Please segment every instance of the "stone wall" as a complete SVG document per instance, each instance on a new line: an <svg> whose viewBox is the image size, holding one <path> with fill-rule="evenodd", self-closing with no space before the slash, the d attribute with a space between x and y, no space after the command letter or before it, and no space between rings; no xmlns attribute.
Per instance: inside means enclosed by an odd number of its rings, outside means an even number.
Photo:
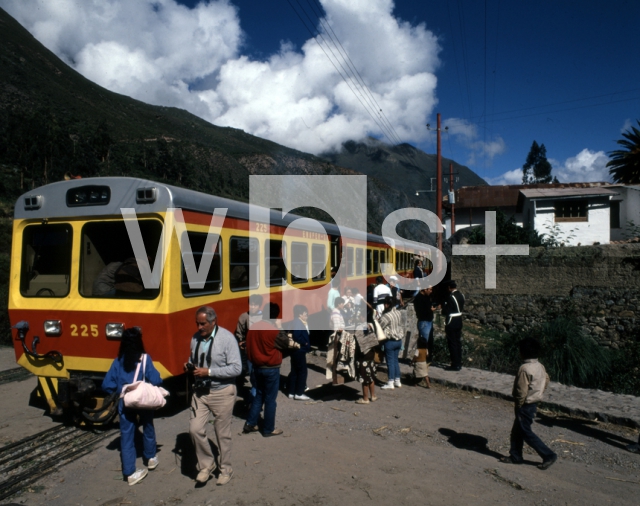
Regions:
<svg viewBox="0 0 640 506"><path fill-rule="evenodd" d="M517 295L568 296L574 287L583 286L616 289L640 288L640 244L634 244L549 248L530 248L529 256L497 256L497 277L495 290L485 290L485 264L484 257L474 256L451 256L451 277L457 281L462 292L466 295Z"/></svg>
<svg viewBox="0 0 640 506"><path fill-rule="evenodd" d="M528 257L499 257L497 265L497 290L484 290L484 259L480 257L453 257L451 268L453 277L466 298L465 320L501 331L510 331L519 326L529 327L565 313L570 309L577 314L585 332L603 346L622 349L626 342L640 338L640 245L636 244L575 247L549 249L532 248Z"/></svg>

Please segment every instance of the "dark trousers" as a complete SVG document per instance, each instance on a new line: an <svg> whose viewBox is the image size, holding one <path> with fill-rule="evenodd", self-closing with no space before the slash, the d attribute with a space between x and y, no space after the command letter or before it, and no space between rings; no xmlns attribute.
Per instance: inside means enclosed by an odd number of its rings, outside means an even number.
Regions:
<svg viewBox="0 0 640 506"><path fill-rule="evenodd" d="M461 368L462 360L462 329L449 329L445 328L445 332L446 336L451 359L451 366L454 368Z"/></svg>
<svg viewBox="0 0 640 506"><path fill-rule="evenodd" d="M280 367L274 368L258 368L254 367L254 371L256 380L256 394L254 398L246 421L247 425L253 426L257 425L262 406L264 405L264 417L263 434L270 434L275 429L275 422L277 403L276 401L279 389Z"/></svg>
<svg viewBox="0 0 640 506"><path fill-rule="evenodd" d="M306 360L306 353L302 351L296 351L291 354L291 370L288 377L287 388L287 393L290 395L303 395L305 391L308 372Z"/></svg>
<svg viewBox="0 0 640 506"><path fill-rule="evenodd" d="M511 433L511 440L510 455L514 461L521 462L523 459L523 443L525 442L545 461L554 456L555 454L551 449L546 446L538 436L534 434L531 427L533 423L537 409L537 403L526 404L519 408L515 408L515 418Z"/></svg>

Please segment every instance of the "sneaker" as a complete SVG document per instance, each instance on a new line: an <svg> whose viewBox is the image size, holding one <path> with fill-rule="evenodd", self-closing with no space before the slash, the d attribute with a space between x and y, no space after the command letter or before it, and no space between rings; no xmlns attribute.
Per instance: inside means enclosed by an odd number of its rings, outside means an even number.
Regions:
<svg viewBox="0 0 640 506"><path fill-rule="evenodd" d="M231 473L225 474L220 474L218 477L216 485L218 486L222 486L228 483L231 479L233 475L233 471L229 472Z"/></svg>
<svg viewBox="0 0 640 506"><path fill-rule="evenodd" d="M159 463L159 461L157 457L154 457L150 459L149 458L147 466L148 470L153 470L158 467Z"/></svg>
<svg viewBox="0 0 640 506"><path fill-rule="evenodd" d="M283 430L281 429L274 429L271 433L265 434L263 432L263 437L269 437L278 436L283 434Z"/></svg>
<svg viewBox="0 0 640 506"><path fill-rule="evenodd" d="M295 395L293 394L289 394L288 397L290 399L294 399L295 397Z"/></svg>
<svg viewBox="0 0 640 506"><path fill-rule="evenodd" d="M401 383L400 379L396 379L395 381L394 379L394 384L395 388L401 388Z"/></svg>
<svg viewBox="0 0 640 506"><path fill-rule="evenodd" d="M376 396L374 396L369 399L371 400L369 401L374 402L378 400L378 397Z"/></svg>
<svg viewBox="0 0 640 506"><path fill-rule="evenodd" d="M394 389L394 382L391 381L382 386L381 389Z"/></svg>
<svg viewBox="0 0 640 506"><path fill-rule="evenodd" d="M134 473L127 478L128 483L131 487L132 486L138 483L144 479L147 475L148 474L148 470L144 468L140 468L142 469L137 469Z"/></svg>
<svg viewBox="0 0 640 506"><path fill-rule="evenodd" d="M354 402L357 404L369 404L370 402L369 400L363 399L359 399Z"/></svg>
<svg viewBox="0 0 640 506"><path fill-rule="evenodd" d="M216 468L215 462L212 466L200 470L196 478L197 482L202 484L207 482L209 478L213 473Z"/></svg>
<svg viewBox="0 0 640 506"><path fill-rule="evenodd" d="M295 400L302 400L306 401L307 400L311 400L311 398L304 394L300 395L296 395L294 396Z"/></svg>
<svg viewBox="0 0 640 506"><path fill-rule="evenodd" d="M545 460L540 464L537 467L542 470L546 470L547 469L557 461L557 455L554 454L553 456L548 459Z"/></svg>

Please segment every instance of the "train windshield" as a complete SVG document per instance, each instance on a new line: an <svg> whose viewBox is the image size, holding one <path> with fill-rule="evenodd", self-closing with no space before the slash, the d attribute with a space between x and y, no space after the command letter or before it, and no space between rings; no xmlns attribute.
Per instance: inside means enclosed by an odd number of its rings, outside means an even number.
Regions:
<svg viewBox="0 0 640 506"><path fill-rule="evenodd" d="M40 224L27 226L24 230L23 237L21 281L20 286L21 294L26 297L63 297L69 293L71 268L72 238L72 227L67 224Z"/></svg>
<svg viewBox="0 0 640 506"><path fill-rule="evenodd" d="M82 246L80 266L79 287L80 294L85 297L102 297L126 299L153 299L159 294L159 288L145 288L124 221L98 221L87 223L82 230ZM138 220L142 240L151 266L153 268L162 231L162 223L156 220Z"/></svg>

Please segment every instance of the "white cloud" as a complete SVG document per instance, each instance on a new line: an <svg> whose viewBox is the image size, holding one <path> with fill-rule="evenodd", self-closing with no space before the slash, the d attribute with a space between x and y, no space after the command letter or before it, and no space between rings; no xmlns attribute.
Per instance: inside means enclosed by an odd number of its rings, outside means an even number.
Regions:
<svg viewBox="0 0 640 506"><path fill-rule="evenodd" d="M594 152L586 148L575 156L568 158L565 162L561 164L554 160L549 160L553 167L552 174L556 176L560 182L588 182L611 181L609 170L606 166L609 159L603 151Z"/></svg>
<svg viewBox="0 0 640 506"><path fill-rule="evenodd" d="M448 127L447 133L456 138L459 143L466 147L469 151L467 162L468 165L476 165L483 163L486 165L490 165L495 157L504 153L506 149L505 142L500 135L488 140L479 138L477 126L464 119L454 118L450 118L445 122L444 127Z"/></svg>
<svg viewBox="0 0 640 506"><path fill-rule="evenodd" d="M552 166L552 175L558 178L559 182L563 183L574 182L592 182L611 181L608 168L606 166L609 159L603 151L595 152L585 148L575 156L567 159L563 164L553 159L548 159ZM488 177L483 178L491 185L513 185L522 184L522 180L523 172L521 167L492 178Z"/></svg>
<svg viewBox="0 0 640 506"><path fill-rule="evenodd" d="M489 185L518 185L522 184L523 172L521 168L506 172L499 176L493 178L483 177Z"/></svg>
<svg viewBox="0 0 640 506"><path fill-rule="evenodd" d="M298 52L289 44L283 43L279 51L260 62L242 55L243 36L237 9L227 0L210 0L189 9L171 0L148 2L120 0L51 0L44 2L17 0L2 0L2 6L47 47L87 78L111 90L154 104L181 107L217 125L240 128L248 132L303 151L318 153L337 146L346 140L381 134L379 108L402 141L418 143L428 137L423 125L437 103L435 94L439 47L437 39L423 24L415 26L393 17L393 0L321 0L328 21L370 90L370 95L353 83L346 84L316 41L310 38ZM480 146L476 137L474 150L484 156L494 156L500 149L499 144ZM377 122L362 106L361 101L369 103Z"/></svg>

